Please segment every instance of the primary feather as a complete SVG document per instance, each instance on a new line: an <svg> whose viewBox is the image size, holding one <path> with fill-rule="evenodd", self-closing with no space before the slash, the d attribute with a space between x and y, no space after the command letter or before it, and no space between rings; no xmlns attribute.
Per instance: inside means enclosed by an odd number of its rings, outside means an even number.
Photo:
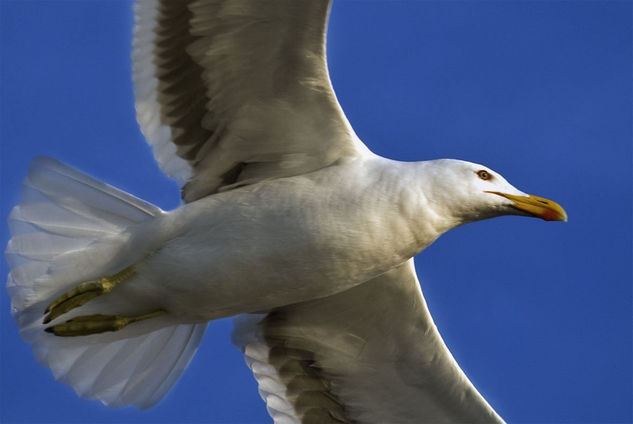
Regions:
<svg viewBox="0 0 633 424"><path fill-rule="evenodd" d="M325 422L376 423L387 422L400 423L503 422L475 389L461 370L443 342L434 324L420 290L412 260L406 263L366 283L337 295L275 309L266 316L242 317L235 322L234 343L243 350L248 364L259 384L261 397L267 402L269 411L275 422L310 422L318 416Z"/></svg>
<svg viewBox="0 0 633 424"><path fill-rule="evenodd" d="M236 185L248 184L265 179L302 174L322 168L344 157L355 156L366 148L357 138L339 106L329 80L325 56L325 39L329 1L281 0L259 2L250 0L200 0L189 3L166 0L137 1L134 52L134 76L138 120L159 164L167 174L185 183L182 198L188 202Z"/></svg>

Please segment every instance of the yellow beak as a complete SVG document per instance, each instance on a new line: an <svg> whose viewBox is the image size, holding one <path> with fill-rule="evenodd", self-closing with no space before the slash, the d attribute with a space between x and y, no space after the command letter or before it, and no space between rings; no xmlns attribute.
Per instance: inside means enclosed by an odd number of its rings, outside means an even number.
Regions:
<svg viewBox="0 0 633 424"><path fill-rule="evenodd" d="M495 191L486 191L489 193L495 194L504 197L513 201L513 207L526 212L533 216L541 218L547 221L567 221L567 215L564 209L560 205L553 201L540 197L531 195L525 196L514 195Z"/></svg>

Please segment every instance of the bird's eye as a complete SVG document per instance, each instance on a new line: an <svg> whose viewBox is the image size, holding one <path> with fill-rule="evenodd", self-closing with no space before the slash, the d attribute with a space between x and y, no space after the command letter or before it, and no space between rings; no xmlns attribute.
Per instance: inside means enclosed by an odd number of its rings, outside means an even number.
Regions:
<svg viewBox="0 0 633 424"><path fill-rule="evenodd" d="M492 177L492 175L488 172L485 170L479 170L481 171L477 171L477 175L478 175L480 179L485 180L490 180Z"/></svg>

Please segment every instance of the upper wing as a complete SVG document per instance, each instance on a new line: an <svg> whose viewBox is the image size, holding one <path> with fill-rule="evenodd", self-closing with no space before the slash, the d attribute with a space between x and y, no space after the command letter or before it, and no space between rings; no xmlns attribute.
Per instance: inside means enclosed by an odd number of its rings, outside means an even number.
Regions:
<svg viewBox="0 0 633 424"><path fill-rule="evenodd" d="M356 136L338 104L329 79L325 55L325 39L329 0L198 0L193 2L168 0L137 0L133 57L137 118L160 166L169 175L184 183L183 200L191 201L220 190L269 178L301 174L327 166L344 157L354 156L367 149Z"/></svg>
<svg viewBox="0 0 633 424"><path fill-rule="evenodd" d="M440 423L497 423L503 421L477 391L458 366L437 331L420 290L412 259L406 263L375 279L337 295L281 308L271 312L262 320L251 317L237 321L234 342L244 350L247 362L252 369L269 412L276 422Z"/></svg>

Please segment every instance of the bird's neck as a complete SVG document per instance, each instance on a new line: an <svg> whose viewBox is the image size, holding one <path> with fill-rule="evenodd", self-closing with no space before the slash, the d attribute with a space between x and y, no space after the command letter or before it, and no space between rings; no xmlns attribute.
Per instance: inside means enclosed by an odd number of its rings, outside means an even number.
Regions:
<svg viewBox="0 0 633 424"><path fill-rule="evenodd" d="M451 229L464 223L462 219L454 215L440 202L436 200L438 187L433 187L433 180L427 176L430 162L404 162L390 161L381 167L380 178L375 182L380 191L389 197L395 208L398 218L406 227L409 234L410 244L407 248L412 250L414 255L423 250L431 244L441 235Z"/></svg>

